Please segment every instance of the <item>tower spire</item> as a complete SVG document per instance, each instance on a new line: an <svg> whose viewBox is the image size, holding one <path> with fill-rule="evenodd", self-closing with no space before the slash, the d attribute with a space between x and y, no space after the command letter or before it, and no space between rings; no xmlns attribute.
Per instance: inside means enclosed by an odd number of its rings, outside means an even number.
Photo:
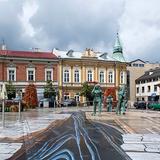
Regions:
<svg viewBox="0 0 160 160"><path fill-rule="evenodd" d="M117 34L115 44L113 48L113 53L118 53L116 52L123 53L123 51L122 46L120 41L118 31Z"/></svg>
<svg viewBox="0 0 160 160"><path fill-rule="evenodd" d="M125 61L123 54L123 49L120 41L118 31L117 34L115 44L113 48L112 58L113 58L118 61L122 62L126 62Z"/></svg>

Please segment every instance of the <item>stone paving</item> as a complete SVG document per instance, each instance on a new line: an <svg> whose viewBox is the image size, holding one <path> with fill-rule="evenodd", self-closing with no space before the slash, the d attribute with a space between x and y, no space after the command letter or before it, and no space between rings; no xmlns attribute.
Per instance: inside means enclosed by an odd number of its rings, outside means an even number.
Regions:
<svg viewBox="0 0 160 160"><path fill-rule="evenodd" d="M110 124L116 124L115 127L119 126L119 128L123 133L123 138L124 144L121 146L130 157L134 160L160 160L160 112L151 111L131 110L126 113L126 115L118 116L114 112L110 113L104 111L101 116L91 116L92 111L93 107L89 107L85 108L68 108L46 109L48 108L23 112L20 122L16 115L13 116L14 113L7 113L6 120L6 125L4 128L0 127L0 160L6 159L13 155L17 150L21 148L22 143L13 143L13 141L7 142L1 140L7 137L14 140L20 137L36 131L41 130L45 128L52 122L58 119L65 119L70 116L69 112L80 110L86 111L86 118L90 120L97 121L109 124L109 122L113 122ZM66 114L58 114L61 112ZM0 126L2 126L1 121L0 122ZM1 114L0 117L1 119Z"/></svg>
<svg viewBox="0 0 160 160"><path fill-rule="evenodd" d="M125 151L131 158L131 159L136 160L152 160L150 159L156 160L160 160L160 135L158 134L128 134L124 134L123 137L124 144L121 146Z"/></svg>
<svg viewBox="0 0 160 160"><path fill-rule="evenodd" d="M4 160L10 157L17 151L20 149L23 143L13 143L15 140L23 136L29 135L31 133L47 128L50 123L55 121L56 120L62 120L67 118L71 115L69 114L57 114L60 112L47 108L49 109L42 110L44 109L24 112L23 113L20 121L15 118L13 120L12 116L16 113L7 113L5 119L6 117L5 127L1 127L0 128L0 142L4 142L2 143L0 143L0 160ZM7 143L4 143L5 139L7 139ZM0 124L2 126L1 123Z"/></svg>
<svg viewBox="0 0 160 160"><path fill-rule="evenodd" d="M126 115L117 116L114 112L111 113L103 112L101 116L91 116L91 113L86 113L86 118L95 121L99 121L107 124L111 122L123 132L123 138L124 144L121 146L124 150L130 157L133 160L160 160L160 112L158 111L144 110L129 110L126 114Z"/></svg>
<svg viewBox="0 0 160 160"><path fill-rule="evenodd" d="M23 143L0 143L0 158L1 160L9 158L16 152L20 149Z"/></svg>

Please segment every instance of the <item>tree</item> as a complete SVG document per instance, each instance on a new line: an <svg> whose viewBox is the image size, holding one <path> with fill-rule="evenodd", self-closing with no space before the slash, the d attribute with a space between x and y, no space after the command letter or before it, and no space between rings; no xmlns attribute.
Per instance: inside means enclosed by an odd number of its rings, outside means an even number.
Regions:
<svg viewBox="0 0 160 160"><path fill-rule="evenodd" d="M56 96L56 92L54 87L52 83L52 81L47 81L47 83L44 87L44 97L47 98L52 98Z"/></svg>
<svg viewBox="0 0 160 160"><path fill-rule="evenodd" d="M89 101L93 101L93 97L91 92L92 92L94 85L90 84L90 86L88 82L84 82L81 90L80 95L86 97L86 100Z"/></svg>
<svg viewBox="0 0 160 160"><path fill-rule="evenodd" d="M24 100L26 104L29 108L34 108L38 106L37 92L36 87L34 84L29 84L28 87L27 85L25 89Z"/></svg>
<svg viewBox="0 0 160 160"><path fill-rule="evenodd" d="M14 85L13 85L11 81L9 81L6 85L6 90L8 99L10 99L15 98L16 94L16 89Z"/></svg>

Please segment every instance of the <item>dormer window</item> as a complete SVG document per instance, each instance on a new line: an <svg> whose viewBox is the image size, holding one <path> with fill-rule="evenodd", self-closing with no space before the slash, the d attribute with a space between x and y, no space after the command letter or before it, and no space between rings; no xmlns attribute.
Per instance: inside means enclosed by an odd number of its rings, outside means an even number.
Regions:
<svg viewBox="0 0 160 160"><path fill-rule="evenodd" d="M74 51L73 50L69 50L66 55L69 57L73 57L73 53Z"/></svg>
<svg viewBox="0 0 160 160"><path fill-rule="evenodd" d="M108 53L104 53L100 55L101 58L106 59L107 59Z"/></svg>

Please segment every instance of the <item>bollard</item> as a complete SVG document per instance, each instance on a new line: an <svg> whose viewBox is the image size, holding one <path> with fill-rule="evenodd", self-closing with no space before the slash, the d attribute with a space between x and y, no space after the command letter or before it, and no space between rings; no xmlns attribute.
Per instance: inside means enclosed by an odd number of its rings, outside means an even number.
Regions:
<svg viewBox="0 0 160 160"><path fill-rule="evenodd" d="M21 119L21 101L19 101L18 110L18 120L20 123Z"/></svg>
<svg viewBox="0 0 160 160"><path fill-rule="evenodd" d="M2 103L2 127L5 127L5 103L4 105L5 102L3 98Z"/></svg>

